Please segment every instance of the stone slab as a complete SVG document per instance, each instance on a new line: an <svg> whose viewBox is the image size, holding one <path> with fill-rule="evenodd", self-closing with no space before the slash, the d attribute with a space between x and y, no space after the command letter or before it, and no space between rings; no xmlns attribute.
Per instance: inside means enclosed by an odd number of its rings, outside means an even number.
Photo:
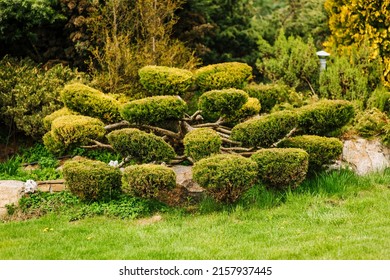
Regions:
<svg viewBox="0 0 390 280"><path fill-rule="evenodd" d="M4 181L0 181L0 216L7 214L6 204L7 205L13 204L17 205L19 200L22 196L24 192L24 182L20 181L12 180L2 180Z"/></svg>

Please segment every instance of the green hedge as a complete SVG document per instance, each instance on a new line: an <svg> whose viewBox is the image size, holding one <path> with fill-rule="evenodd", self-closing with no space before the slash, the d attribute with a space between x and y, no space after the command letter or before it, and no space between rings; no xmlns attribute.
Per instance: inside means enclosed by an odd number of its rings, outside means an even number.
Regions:
<svg viewBox="0 0 390 280"><path fill-rule="evenodd" d="M52 152L57 154L78 146L90 144L89 138L90 139L98 140L104 137L106 131L105 131L103 122L98 119L79 115L66 115L54 119L51 125L51 129L48 133L44 135L43 140L46 147Z"/></svg>
<svg viewBox="0 0 390 280"><path fill-rule="evenodd" d="M121 114L123 118L131 123L144 124L154 124L165 121L172 120L178 120L184 117L185 111L187 107L185 102L177 96L156 96L154 97L149 97L137 100L135 100L124 105L121 110Z"/></svg>
<svg viewBox="0 0 390 280"><path fill-rule="evenodd" d="M112 147L124 157L129 156L137 161L137 162L148 163L155 161L160 162L168 162L176 156L173 148L160 137L151 133L147 133L135 128L127 128L118 130L111 132L107 135L107 138Z"/></svg>
<svg viewBox="0 0 390 280"><path fill-rule="evenodd" d="M161 192L165 192L175 188L176 184L176 176L174 171L166 166L150 164L144 164L142 165L135 165L126 167L123 174L122 181L122 186L123 192L133 196L145 198L155 198L160 196Z"/></svg>
<svg viewBox="0 0 390 280"><path fill-rule="evenodd" d="M293 148L273 148L271 149L263 149L258 151L250 157L257 163L259 180L264 183L267 187L277 189L285 189L289 187L294 188L298 186L307 176L309 155L305 150Z"/></svg>
<svg viewBox="0 0 390 280"><path fill-rule="evenodd" d="M119 169L108 166L106 163L84 159L83 160L77 161L70 160L65 163L63 169L64 178L68 189L76 196L85 201L108 200L116 197L121 191L121 173Z"/></svg>
<svg viewBox="0 0 390 280"><path fill-rule="evenodd" d="M250 97L256 98L260 101L261 107L261 112L269 113L275 105L285 103L291 103L293 107L296 106L301 105L302 101L300 96L291 88L285 85L281 84L250 84L243 89L246 91Z"/></svg>
<svg viewBox="0 0 390 280"><path fill-rule="evenodd" d="M278 147L295 148L299 148L305 150L309 155L309 172L314 172L322 170L324 165L331 164L341 156L343 148L343 144L340 140L336 138L332 138L324 137L313 135L303 135L286 139L279 144Z"/></svg>
<svg viewBox="0 0 390 280"><path fill-rule="evenodd" d="M242 90L236 89L230 88L232 89L213 90L203 93L200 97L198 103L198 108L206 115L218 117L221 116L228 116L237 113L243 106L248 100L248 94Z"/></svg>
<svg viewBox="0 0 390 280"><path fill-rule="evenodd" d="M355 110L353 105L351 102L342 100L321 100L321 101L299 108L298 111L300 116L299 119L299 126L303 134L311 134L325 136L341 128L350 122L354 118L355 114Z"/></svg>
<svg viewBox="0 0 390 280"><path fill-rule="evenodd" d="M257 175L257 164L250 159L238 155L226 154L220 154L205 158L195 163L193 170L193 179L205 188L207 193L213 197L217 201L228 203L234 202L255 183Z"/></svg>
<svg viewBox="0 0 390 280"><path fill-rule="evenodd" d="M101 119L104 123L114 123L120 121L121 119L119 112L119 104L114 98L88 86L78 83L73 83L65 86L61 93L61 97L66 107L74 111L84 115Z"/></svg>
<svg viewBox="0 0 390 280"><path fill-rule="evenodd" d="M242 142L244 146L255 147L268 147L288 134L293 128L297 126L298 115L293 111L280 111L282 112L277 112L267 115L253 118L248 120L233 127L231 135L232 140L234 140Z"/></svg>
<svg viewBox="0 0 390 280"><path fill-rule="evenodd" d="M221 137L211 128L199 128L187 133L183 140L185 151L185 155L192 158L195 162L196 161L214 154L219 154L222 143Z"/></svg>
<svg viewBox="0 0 390 280"><path fill-rule="evenodd" d="M201 91L206 91L218 89L233 88L241 89L249 82L252 77L252 68L248 65L244 63L234 62L228 62L222 63L209 65L198 69L195 73L195 79L197 84Z"/></svg>
<svg viewBox="0 0 390 280"><path fill-rule="evenodd" d="M193 75L191 71L186 70L177 68L162 66L153 66L149 65L151 66L146 66L140 69L138 72L140 78L140 82L147 91L153 95L182 95L192 86L193 82Z"/></svg>

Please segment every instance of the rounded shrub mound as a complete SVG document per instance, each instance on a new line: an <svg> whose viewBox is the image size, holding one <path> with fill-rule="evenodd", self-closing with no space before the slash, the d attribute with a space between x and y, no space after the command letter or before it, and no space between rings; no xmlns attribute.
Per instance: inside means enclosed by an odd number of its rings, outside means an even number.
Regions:
<svg viewBox="0 0 390 280"><path fill-rule="evenodd" d="M234 140L242 142L244 146L253 147L270 147L274 143L286 136L293 128L297 126L298 115L293 111L280 111L267 115L253 118L248 120L233 127L231 137Z"/></svg>
<svg viewBox="0 0 390 280"><path fill-rule="evenodd" d="M246 191L255 183L257 175L257 164L250 159L238 155L228 154L220 154L205 158L195 163L193 170L193 177L201 186L205 188L207 193L213 197L217 201L227 203L235 202Z"/></svg>
<svg viewBox="0 0 390 280"><path fill-rule="evenodd" d="M63 116L71 115L75 115L79 114L73 111L72 111L66 107L64 107L44 117L43 122L44 127L48 132L51 128L51 125L53 121L57 118Z"/></svg>
<svg viewBox="0 0 390 280"><path fill-rule="evenodd" d="M200 97L198 103L198 108L207 115L216 116L228 116L235 113L242 108L242 107L248 100L248 94L242 90L236 89L230 88L232 89L213 90L203 93Z"/></svg>
<svg viewBox="0 0 390 280"><path fill-rule="evenodd" d="M298 186L306 177L308 170L308 164L309 156L306 150L294 148L273 148L269 149L263 149L258 151L250 157L258 164L258 176L260 181L270 188L279 189L285 189L289 187L294 188Z"/></svg>
<svg viewBox="0 0 390 280"><path fill-rule="evenodd" d="M131 123L144 124L155 124L164 121L181 119L184 115L187 107L185 102L177 96L154 96L132 101L124 105L121 110L121 114L123 118Z"/></svg>
<svg viewBox="0 0 390 280"><path fill-rule="evenodd" d="M109 166L105 163L98 161L84 159L79 161L73 160L68 161L64 164L63 171L64 178L67 186L71 192L82 200L86 201L109 200L116 197L121 191L121 173L119 169Z"/></svg>
<svg viewBox="0 0 390 280"><path fill-rule="evenodd" d="M390 121L386 114L382 112L378 108L374 108L363 112L357 116L357 121L354 127L361 136L366 137L371 137L383 134L384 128Z"/></svg>
<svg viewBox="0 0 390 280"><path fill-rule="evenodd" d="M61 98L65 105L67 107L73 111L77 112L83 115L98 118L107 123L112 123L117 122L121 120L119 112L119 103L113 98L97 90L85 85L78 83L73 83L65 86L61 93Z"/></svg>
<svg viewBox="0 0 390 280"><path fill-rule="evenodd" d="M259 100L261 105L261 112L266 112L266 113L270 112L275 105L287 102L293 101L290 95L296 95L295 91L286 85L278 84L248 84L244 89L250 97L255 98Z"/></svg>
<svg viewBox="0 0 390 280"><path fill-rule="evenodd" d="M319 136L313 135L303 135L286 139L279 143L278 147L299 148L305 150L309 155L309 172L314 172L322 170L324 165L330 164L336 160L341 156L343 148L343 143L339 139Z"/></svg>
<svg viewBox="0 0 390 280"><path fill-rule="evenodd" d="M248 100L239 110L228 116L226 116L226 121L231 124L236 124L240 122L244 121L253 116L258 115L261 109L261 105L258 99L249 97Z"/></svg>
<svg viewBox="0 0 390 280"><path fill-rule="evenodd" d="M168 162L176 156L173 148L166 142L162 138L151 133L147 133L138 129L132 128L127 128L118 130L111 132L106 136L110 144L111 144L115 151L119 152L124 158L129 156L139 162L146 163L154 161L161 162Z"/></svg>
<svg viewBox="0 0 390 280"><path fill-rule="evenodd" d="M85 116L77 115L66 115L54 119L51 125L51 129L43 138L45 146L51 151L57 154L59 150L65 151L69 148L73 148L79 145L85 145L89 144L90 139L98 140L104 137L105 133L104 125L102 121L98 119Z"/></svg>
<svg viewBox="0 0 390 280"><path fill-rule="evenodd" d="M200 128L192 131L186 134L183 141L185 150L185 155L192 158L195 161L197 161L208 156L220 153L220 148L222 144L221 138L213 129L209 128Z"/></svg>
<svg viewBox="0 0 390 280"><path fill-rule="evenodd" d="M160 194L175 188L176 184L176 176L174 171L166 166L150 164L144 164L142 165L135 165L129 166L124 169L122 180L122 191L132 196L140 197L145 198L157 198Z"/></svg>
<svg viewBox="0 0 390 280"><path fill-rule="evenodd" d="M325 136L341 128L350 122L354 118L355 114L355 110L351 102L343 100L324 100L299 108L298 111L300 116L299 119L299 126L303 134L311 134Z"/></svg>
<svg viewBox="0 0 390 280"><path fill-rule="evenodd" d="M201 91L205 91L218 89L233 88L241 89L249 82L252 77L252 68L248 64L237 62L226 62L224 63L214 64L199 68L195 73L195 79L197 84Z"/></svg>
<svg viewBox="0 0 390 280"><path fill-rule="evenodd" d="M140 69L138 72L140 78L140 82L147 91L153 95L182 95L192 86L193 82L193 75L191 71L186 70L177 68L162 66L153 66L149 65L151 66L146 66Z"/></svg>

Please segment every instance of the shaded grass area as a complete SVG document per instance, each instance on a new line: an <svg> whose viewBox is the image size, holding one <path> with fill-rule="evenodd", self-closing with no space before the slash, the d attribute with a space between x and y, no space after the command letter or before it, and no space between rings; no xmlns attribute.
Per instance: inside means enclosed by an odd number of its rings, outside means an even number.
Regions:
<svg viewBox="0 0 390 280"><path fill-rule="evenodd" d="M67 216L50 214L38 219L0 224L0 259L243 259L390 259L390 170L385 172L364 177L358 177L349 172L336 172L321 175L305 182L299 189L283 193L269 192L258 186L249 191L239 203L233 206L221 206L206 200L201 203L198 211L190 214L174 209L162 214L162 220L144 220L116 219L101 216L70 222Z"/></svg>

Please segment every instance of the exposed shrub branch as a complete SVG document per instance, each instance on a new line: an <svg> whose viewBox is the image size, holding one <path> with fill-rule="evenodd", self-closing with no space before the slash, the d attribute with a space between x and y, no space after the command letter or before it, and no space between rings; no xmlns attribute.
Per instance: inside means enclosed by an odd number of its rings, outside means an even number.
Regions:
<svg viewBox="0 0 390 280"><path fill-rule="evenodd" d="M276 147L283 141L291 137L298 129L297 127L294 127L286 136L276 142L271 145L271 147Z"/></svg>
<svg viewBox="0 0 390 280"><path fill-rule="evenodd" d="M127 121L123 120L123 121L116 123L108 125L107 125L104 127L107 132L108 132L119 129L126 128L130 128L131 126L131 124Z"/></svg>
<svg viewBox="0 0 390 280"><path fill-rule="evenodd" d="M87 145L81 146L81 148L90 149L108 149L114 151L114 149L111 145L105 144L102 143L96 140L90 139L89 140L93 143L95 144L93 145Z"/></svg>

